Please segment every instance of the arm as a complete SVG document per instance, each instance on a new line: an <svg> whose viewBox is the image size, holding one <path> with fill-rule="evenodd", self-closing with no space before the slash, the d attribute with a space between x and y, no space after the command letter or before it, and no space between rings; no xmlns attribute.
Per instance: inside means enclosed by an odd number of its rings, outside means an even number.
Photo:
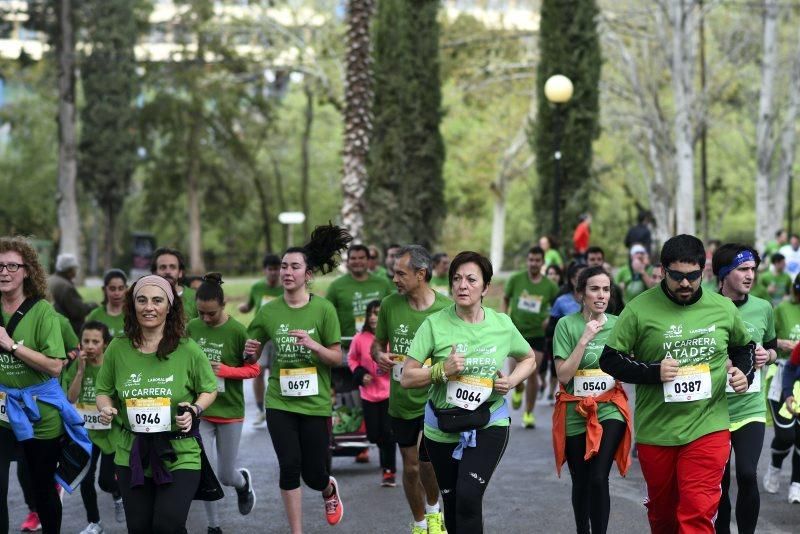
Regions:
<svg viewBox="0 0 800 534"><path fill-rule="evenodd" d="M20 360L30 367L38 371L43 372L53 377L58 377L62 371L64 360L57 358L52 358L23 345L19 345L13 356ZM11 341L7 344L0 336L0 346L9 353L13 341ZM3 336L8 337L6 331L1 327Z"/></svg>
<svg viewBox="0 0 800 534"><path fill-rule="evenodd" d="M245 362L242 366L238 367L228 366L221 363L216 371L216 375L221 378L230 379L243 380L256 377L260 374L260 367L257 363L249 362Z"/></svg>
<svg viewBox="0 0 800 534"><path fill-rule="evenodd" d="M194 415L187 413L175 416L175 421L182 432L189 432L193 424L193 419L195 419L213 403L217 395L216 391L211 392L201 392L198 396L194 403L181 402L177 406L188 406Z"/></svg>
<svg viewBox="0 0 800 534"><path fill-rule="evenodd" d="M502 313L508 313L510 301L510 299L508 295L504 295L503 299L502 300L501 306L499 311Z"/></svg>
<svg viewBox="0 0 800 534"><path fill-rule="evenodd" d="M83 378L85 370L85 359L81 357L78 361L75 375L69 386L67 394L69 402L74 404L79 397Z"/></svg>
<svg viewBox="0 0 800 534"><path fill-rule="evenodd" d="M393 365L393 363L385 351L386 347L386 341L378 340L376 336L371 348L371 357L378 365L383 372L390 372Z"/></svg>
<svg viewBox="0 0 800 534"><path fill-rule="evenodd" d="M503 377L499 370L497 375L501 378L495 380L495 390L503 394L514 388L533 374L536 369L536 364L535 353L532 348L529 353L524 358L517 360L517 364L511 374L507 377ZM503 387L498 389L498 382L500 382L505 378L507 382L507 388Z"/></svg>
<svg viewBox="0 0 800 534"><path fill-rule="evenodd" d="M422 363L411 357L406 358L401 379L401 385L405 388L422 388L431 385L432 368L423 368ZM459 374L464 370L465 364L465 354L457 353L453 344L450 354L443 363L444 373L448 379Z"/></svg>
<svg viewBox="0 0 800 534"><path fill-rule="evenodd" d="M100 414L99 418L101 423L106 424L106 425L111 423L115 415L117 415L118 411L113 405L113 403L110 396L99 394L96 397L96 405Z"/></svg>
<svg viewBox="0 0 800 534"><path fill-rule="evenodd" d="M252 307L249 302L241 303L238 307L238 311L241 313L248 313L251 311Z"/></svg>
<svg viewBox="0 0 800 534"><path fill-rule="evenodd" d="M621 381L634 384L657 384L662 382L661 371L661 362L657 363L646 363L637 361L629 355L623 352L606 345L603 350L600 360L600 368L606 373Z"/></svg>
<svg viewBox="0 0 800 534"><path fill-rule="evenodd" d="M748 385L752 383L755 369L755 344L752 340L745 345L739 346L728 346L728 355L733 366L737 368L746 376Z"/></svg>

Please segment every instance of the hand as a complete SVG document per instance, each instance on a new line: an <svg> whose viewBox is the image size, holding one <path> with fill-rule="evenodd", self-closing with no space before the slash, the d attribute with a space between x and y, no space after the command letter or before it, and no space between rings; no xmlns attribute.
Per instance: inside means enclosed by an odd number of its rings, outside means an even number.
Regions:
<svg viewBox="0 0 800 534"><path fill-rule="evenodd" d="M218 375L221 363L221 362L214 361L210 361L210 364L213 371L215 375Z"/></svg>
<svg viewBox="0 0 800 534"><path fill-rule="evenodd" d="M366 386L370 384L373 380L373 379L372 375L368 374L368 373L364 375L362 379L363 385Z"/></svg>
<svg viewBox="0 0 800 534"><path fill-rule="evenodd" d="M678 362L675 358L668 358L670 357L662 359L660 367L660 377L662 382L668 382L674 380L678 373L679 367L680 367Z"/></svg>
<svg viewBox="0 0 800 534"><path fill-rule="evenodd" d="M445 373L448 377L460 374L465 369L465 358L464 354L458 353L456 351L456 346L452 345L451 351L444 363L444 369Z"/></svg>
<svg viewBox="0 0 800 534"><path fill-rule="evenodd" d="M1 349L7 352L11 352L11 347L14 343L13 339L9 336L5 328L5 327L0 326L0 349Z"/></svg>
<svg viewBox="0 0 800 534"><path fill-rule="evenodd" d="M111 423L114 416L118 414L118 410L111 406L106 406L99 411L99 419L102 424L107 425Z"/></svg>
<svg viewBox="0 0 800 534"><path fill-rule="evenodd" d="M585 345L589 343L602 329L603 325L600 321L596 320L591 320L587 322L583 333L581 337L581 342Z"/></svg>
<svg viewBox="0 0 800 534"><path fill-rule="evenodd" d="M745 392L748 388L747 378L745 374L737 367L733 367L730 373L729 383L736 393L741 393Z"/></svg>
<svg viewBox="0 0 800 534"><path fill-rule="evenodd" d="M254 360L260 358L261 348L261 344L259 341L251 339L246 340L243 355L247 359Z"/></svg>
<svg viewBox="0 0 800 534"><path fill-rule="evenodd" d="M494 385L493 387L494 391L502 395L507 394L512 387L507 377L499 370L497 370L497 377L494 381Z"/></svg>
<svg viewBox="0 0 800 534"><path fill-rule="evenodd" d="M795 401L794 396L789 396L785 399L785 403L786 407L790 414L794 414L797 413L795 409Z"/></svg>
<svg viewBox="0 0 800 534"><path fill-rule="evenodd" d="M175 418L176 423L182 432L186 433L190 431L192 426L192 420L193 418L192 413L187 412L180 415L176 415ZM190 411L193 412L195 411L194 407L191 407L190 403L186 402L182 402L177 405L180 406L185 406L189 407Z"/></svg>
<svg viewBox="0 0 800 534"><path fill-rule="evenodd" d="M247 313L249 310L248 302L247 304L246 302L241 304L238 307L238 311L241 313Z"/></svg>
<svg viewBox="0 0 800 534"><path fill-rule="evenodd" d="M310 336L307 331L303 330L291 330L288 334L296 338L295 344L305 347L314 352L318 352L322 348L321 345L312 338Z"/></svg>
<svg viewBox="0 0 800 534"><path fill-rule="evenodd" d="M760 345L757 345L755 351L755 368L760 369L769 361L770 357L769 351Z"/></svg>
<svg viewBox="0 0 800 534"><path fill-rule="evenodd" d="M78 372L84 372L86 366L87 358L85 351L81 350L80 350L78 354L78 360L77 358L78 368Z"/></svg>
<svg viewBox="0 0 800 534"><path fill-rule="evenodd" d="M382 372L386 373L390 372L394 364L389 354L384 352L379 352L375 360L379 368Z"/></svg>

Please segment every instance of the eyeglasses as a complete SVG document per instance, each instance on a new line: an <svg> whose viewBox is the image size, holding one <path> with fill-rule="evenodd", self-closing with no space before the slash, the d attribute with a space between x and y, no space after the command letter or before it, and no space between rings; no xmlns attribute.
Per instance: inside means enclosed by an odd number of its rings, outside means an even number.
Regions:
<svg viewBox="0 0 800 534"><path fill-rule="evenodd" d="M696 281L701 277L703 272L702 270L698 270L685 273L683 272L674 270L664 267L664 269L667 274L672 280L676 282L680 282L684 279L690 282Z"/></svg>
<svg viewBox="0 0 800 534"><path fill-rule="evenodd" d="M8 271L9 273L13 273L18 271L20 267L25 267L26 265L25 264L13 263L0 263L0 273L4 269Z"/></svg>

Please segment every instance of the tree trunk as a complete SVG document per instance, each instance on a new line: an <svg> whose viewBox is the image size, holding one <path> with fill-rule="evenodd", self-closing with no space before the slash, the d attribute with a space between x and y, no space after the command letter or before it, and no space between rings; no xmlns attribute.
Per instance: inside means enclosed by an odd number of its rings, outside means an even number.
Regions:
<svg viewBox="0 0 800 534"><path fill-rule="evenodd" d="M375 4L374 0L349 0L347 15L347 40L345 106L344 116L345 130L343 154L343 175L342 179L343 201L341 212L343 226L348 228L356 243L363 241L364 213L364 203L363 199L368 179L366 163L371 132L372 82L370 38L370 26Z"/></svg>
<svg viewBox="0 0 800 534"><path fill-rule="evenodd" d="M59 107L58 113L59 123L59 147L57 212L60 236L59 253L70 253L80 258L79 237L80 221L76 195L77 155L75 117L75 50L71 0L60 0L59 7L60 42L57 50L59 65L58 73Z"/></svg>
<svg viewBox="0 0 800 534"><path fill-rule="evenodd" d="M675 143L675 160L677 181L676 196L676 233L696 234L695 218L694 185L694 143L692 131L691 110L693 103L693 71L692 67L695 58L694 19L695 4L691 1L687 7L684 0L673 0L670 5L671 9L672 34L672 81L675 105L675 115L673 124Z"/></svg>
<svg viewBox="0 0 800 534"><path fill-rule="evenodd" d="M791 191L789 184L793 180L792 171L794 165L796 153L796 122L800 105L800 40L799 38L793 62L790 81L789 102L786 112L785 120L780 139L781 147L780 165L773 191L769 213L774 226L772 234L780 228ZM790 220L794 214L789 213Z"/></svg>
<svg viewBox="0 0 800 534"><path fill-rule="evenodd" d="M189 268L191 272L201 274L206 272L202 251L202 232L200 211L199 184L199 161L200 157L197 136L199 125L195 123L190 128L186 155L187 159L186 186L189 233ZM192 109L199 109L199 106L193 106Z"/></svg>
<svg viewBox="0 0 800 534"><path fill-rule="evenodd" d="M270 215L269 204L269 200L265 188L258 175L253 174L253 181L254 187L259 198L259 205L262 222L262 230L265 240L265 251L270 252L274 252L272 239Z"/></svg>
<svg viewBox="0 0 800 534"><path fill-rule="evenodd" d="M310 225L310 204L308 199L310 179L310 152L309 148L314 116L314 95L308 82L303 87L306 98L304 127L301 142L301 189L300 193L302 210L305 215L305 219L302 225L304 235L303 239L306 239L310 234L309 223Z"/></svg>

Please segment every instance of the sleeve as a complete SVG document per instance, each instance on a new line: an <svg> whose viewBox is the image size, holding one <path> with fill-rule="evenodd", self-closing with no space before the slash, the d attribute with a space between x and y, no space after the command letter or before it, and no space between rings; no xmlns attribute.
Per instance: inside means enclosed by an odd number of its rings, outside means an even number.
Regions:
<svg viewBox="0 0 800 534"><path fill-rule="evenodd" d="M204 392L208 394L217 390L217 385L216 376L212 369L209 361L202 349L192 341L189 342L192 358L192 365L193 371L191 376L192 386L195 393L199 394Z"/></svg>
<svg viewBox="0 0 800 534"><path fill-rule="evenodd" d="M601 370L619 380L634 384L656 384L661 383L660 372L660 362L649 363L636 360L629 355L634 352L638 335L638 318L630 307L626 307L621 314L601 355L599 363Z"/></svg>
<svg viewBox="0 0 800 534"><path fill-rule="evenodd" d="M69 321L63 315L59 315L61 333L65 351L68 352L79 347L80 343L78 336L73 329Z"/></svg>
<svg viewBox="0 0 800 534"><path fill-rule="evenodd" d="M229 366L221 364L218 370L217 375L218 377L228 379L243 380L257 377L260 373L260 366L254 362L249 362L237 367Z"/></svg>
<svg viewBox="0 0 800 534"><path fill-rule="evenodd" d="M38 323L36 331L37 335L35 350L50 358L59 359L66 359L66 353L62 331L57 314L51 308L47 312L43 313L41 319Z"/></svg>
<svg viewBox="0 0 800 534"><path fill-rule="evenodd" d="M515 359L523 359L527 356L531 349L529 344L516 328L510 318L506 315L503 315L510 337L509 352L509 356L515 357Z"/></svg>
<svg viewBox="0 0 800 534"><path fill-rule="evenodd" d="M341 331L338 316L333 305L324 306L323 319L320 334L320 338L323 345L327 347L341 342Z"/></svg>
<svg viewBox="0 0 800 534"><path fill-rule="evenodd" d="M432 323L427 317L415 334L408 352L408 356L423 364L427 358L432 356L435 349L435 345L434 334L432 328Z"/></svg>
<svg viewBox="0 0 800 534"><path fill-rule="evenodd" d="M388 328L388 312L388 306L385 306L383 301L379 311L379 312L375 335L377 340L384 344L389 341Z"/></svg>
<svg viewBox="0 0 800 534"><path fill-rule="evenodd" d="M265 322L265 307L261 307L258 311L250 323L247 329L247 336L263 343L270 340L270 335Z"/></svg>
<svg viewBox="0 0 800 534"><path fill-rule="evenodd" d="M571 338L571 336L565 320L559 320L556 325L553 340L553 358L568 359L575 347L576 343Z"/></svg>
<svg viewBox="0 0 800 534"><path fill-rule="evenodd" d="M106 349L102 365L96 379L96 394L112 397L116 396L116 392L114 384L115 366L115 357L117 340L115 338Z"/></svg>
<svg viewBox="0 0 800 534"><path fill-rule="evenodd" d="M735 309L731 334L727 352L733 366L737 367L747 376L748 384L752 383L755 367L755 344L745 326L738 309Z"/></svg>
<svg viewBox="0 0 800 534"><path fill-rule="evenodd" d="M360 366L361 358L361 353L363 349L362 345L364 344L365 337L363 333L359 333L353 338L348 352L347 363L351 372L355 372L356 368Z"/></svg>
<svg viewBox="0 0 800 534"><path fill-rule="evenodd" d="M561 305L562 301L560 298L556 298L552 305L550 312L550 318L559 318L564 315L561 309Z"/></svg>

